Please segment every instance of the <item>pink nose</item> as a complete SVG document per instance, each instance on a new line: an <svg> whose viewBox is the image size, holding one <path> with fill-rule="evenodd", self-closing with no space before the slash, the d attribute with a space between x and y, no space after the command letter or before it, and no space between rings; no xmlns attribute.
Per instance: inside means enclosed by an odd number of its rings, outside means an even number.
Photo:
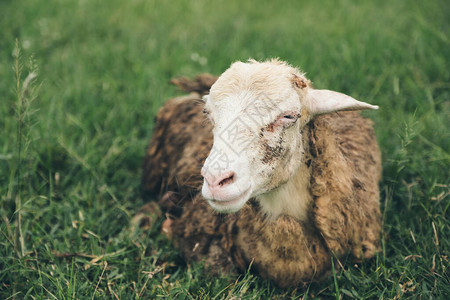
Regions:
<svg viewBox="0 0 450 300"><path fill-rule="evenodd" d="M212 175L211 173L206 171L202 167L201 174L204 178L210 189L215 190L219 189L235 181L235 172L231 171L228 171L224 172L217 176Z"/></svg>

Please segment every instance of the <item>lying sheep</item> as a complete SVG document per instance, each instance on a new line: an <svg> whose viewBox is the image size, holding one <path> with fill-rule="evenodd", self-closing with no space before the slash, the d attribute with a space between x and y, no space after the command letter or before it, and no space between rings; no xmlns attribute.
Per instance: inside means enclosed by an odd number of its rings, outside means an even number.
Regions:
<svg viewBox="0 0 450 300"><path fill-rule="evenodd" d="M331 269L333 256L336 261L349 253L357 260L372 257L378 251L381 220L379 205L380 155L371 122L353 110L378 108L333 91L312 89L310 83L298 69L278 60L258 62L252 60L247 63L236 62L217 79L207 75L198 76L195 81L179 80L174 83L193 93L170 100L161 109L156 118L156 127L145 157L143 183L150 195L163 195L159 205L169 218L164 223L163 228L188 261L203 261L214 271L245 271L250 264L257 273L283 287L319 280ZM147 210L157 210L155 203L145 206L138 218Z"/></svg>

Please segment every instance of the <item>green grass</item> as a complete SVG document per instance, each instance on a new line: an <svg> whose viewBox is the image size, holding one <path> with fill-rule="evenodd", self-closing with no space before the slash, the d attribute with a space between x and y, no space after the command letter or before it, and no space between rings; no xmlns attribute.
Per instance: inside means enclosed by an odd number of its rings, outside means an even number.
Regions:
<svg viewBox="0 0 450 300"><path fill-rule="evenodd" d="M0 1L0 202L0 298L33 299L144 299L168 296L182 298L313 298L446 298L450 295L449 268L450 220L449 216L450 166L450 65L450 4L446 1L300 1L281 4L269 1L183 1L121 0L99 1L51 0L45 1ZM164 101L178 93L168 82L171 77L190 76L203 72L221 74L234 60L245 60L250 57L260 59L278 57L302 68L317 87L337 90L381 107L380 111L364 113L375 121L377 135L383 154L382 208L384 219L382 250L375 259L358 264L348 263L325 282L295 289L281 290L249 273L238 278L205 276L200 266L186 266L172 246L155 230L148 234L129 232L129 220L145 201L140 191L141 161L153 128L152 119ZM16 38L22 55L17 57ZM26 78L31 73L39 75L34 79Z"/></svg>

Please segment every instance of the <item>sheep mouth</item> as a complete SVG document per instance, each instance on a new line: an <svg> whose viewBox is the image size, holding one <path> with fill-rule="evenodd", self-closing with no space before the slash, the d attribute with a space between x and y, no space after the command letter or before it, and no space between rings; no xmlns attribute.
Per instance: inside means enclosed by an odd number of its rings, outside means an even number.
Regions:
<svg viewBox="0 0 450 300"><path fill-rule="evenodd" d="M225 200L212 199L208 199L208 201L211 207L215 210L222 213L231 213L239 211L249 198L252 190L250 186L248 189L238 196L234 198Z"/></svg>

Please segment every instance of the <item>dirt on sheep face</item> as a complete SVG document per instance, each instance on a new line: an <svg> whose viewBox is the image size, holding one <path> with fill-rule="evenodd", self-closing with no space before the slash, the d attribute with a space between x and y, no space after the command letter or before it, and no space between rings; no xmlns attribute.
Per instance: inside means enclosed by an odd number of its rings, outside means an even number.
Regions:
<svg viewBox="0 0 450 300"><path fill-rule="evenodd" d="M282 160L286 157L288 153L286 147L282 146L285 142L282 137L280 137L276 146L271 146L268 141L262 141L262 146L264 150L263 153L263 158L260 160L265 164L269 164L274 161L277 160Z"/></svg>

